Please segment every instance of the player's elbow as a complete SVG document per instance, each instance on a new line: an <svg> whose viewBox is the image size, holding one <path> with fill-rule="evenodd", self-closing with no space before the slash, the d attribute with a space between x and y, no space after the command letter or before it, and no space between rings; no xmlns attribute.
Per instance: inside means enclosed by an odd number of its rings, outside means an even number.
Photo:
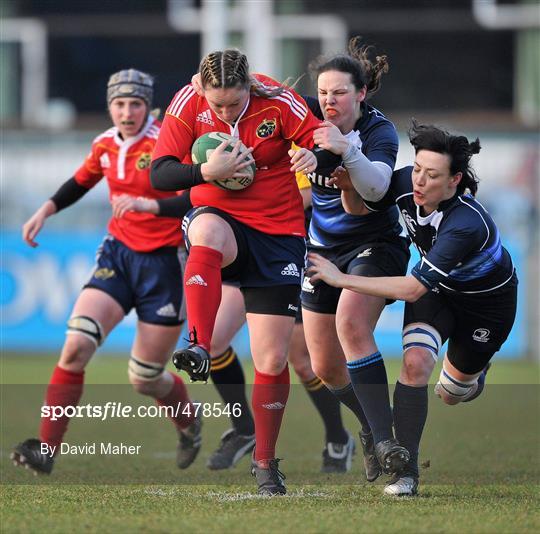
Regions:
<svg viewBox="0 0 540 534"><path fill-rule="evenodd" d="M413 281L415 282L408 287L403 300L410 303L413 303L419 300L428 290L421 284L415 280Z"/></svg>

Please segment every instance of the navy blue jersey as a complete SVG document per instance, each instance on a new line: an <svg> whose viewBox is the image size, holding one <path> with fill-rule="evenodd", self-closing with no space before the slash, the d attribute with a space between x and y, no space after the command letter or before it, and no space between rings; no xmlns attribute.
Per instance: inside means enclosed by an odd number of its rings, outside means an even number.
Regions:
<svg viewBox="0 0 540 534"><path fill-rule="evenodd" d="M380 202L365 202L367 207L374 210L383 209L392 201L398 205L406 225L410 237L420 253L421 259L410 273L429 289L437 291L468 293L483 293L500 287L511 279L514 271L511 258L507 250L502 246L499 232L491 216L475 198L468 194L457 195L441 203L437 210L425 217L421 216L420 207L415 204L413 197L412 175L413 167L410 166L394 171L389 191Z"/></svg>
<svg viewBox="0 0 540 534"><path fill-rule="evenodd" d="M327 166L319 160L319 166L315 172L310 173L308 177L312 185L312 196L313 210L311 223L309 229L309 240L312 246L337 246L367 238L374 235L398 236L402 230L399 221L398 211L394 205L385 210L361 216L346 214L341 201L341 191L335 186L326 185L327 180L338 165L342 165L341 158L329 156ZM361 106L362 116L356 123L352 131L346 135L350 142L355 142L369 160L384 162L393 170L395 164L398 147L398 137L394 125L378 110L362 101ZM309 107L317 117L323 118L317 98L305 97Z"/></svg>

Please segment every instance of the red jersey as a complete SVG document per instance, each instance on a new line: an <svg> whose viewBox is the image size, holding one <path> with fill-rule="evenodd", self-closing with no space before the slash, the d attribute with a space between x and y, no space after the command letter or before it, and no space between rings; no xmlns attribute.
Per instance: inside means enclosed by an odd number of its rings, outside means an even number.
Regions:
<svg viewBox="0 0 540 534"><path fill-rule="evenodd" d="M141 132L135 137L124 140L120 137L118 128L113 127L94 139L91 150L83 164L75 173L76 182L86 188L93 188L105 175L109 188L109 199L122 194L155 199L170 197L171 193L158 191L151 186L150 177L150 167L151 155L159 133L160 123L151 116ZM183 242L178 219L158 216L152 214L129 211L121 218L111 218L108 224L109 233L133 250L140 252L148 252L164 246L178 246Z"/></svg>
<svg viewBox="0 0 540 534"><path fill-rule="evenodd" d="M253 155L257 167L253 183L245 189L238 191L227 191L210 184L202 184L191 188L191 200L194 206L213 206L228 213L241 222L264 233L305 236L303 205L294 174L290 170L289 152L292 140L300 147L313 148L313 132L321 123L311 112L302 98L292 88L275 97L262 97L251 94L247 108L240 118L235 129L221 119L212 111L205 98L197 95L190 83L176 94L168 108L152 158L156 159L166 156L173 156L184 162L191 162L191 148L195 140L202 135L214 131L224 132L239 137L246 146L254 148ZM263 75L256 75L257 79L269 86L277 86L277 82Z"/></svg>

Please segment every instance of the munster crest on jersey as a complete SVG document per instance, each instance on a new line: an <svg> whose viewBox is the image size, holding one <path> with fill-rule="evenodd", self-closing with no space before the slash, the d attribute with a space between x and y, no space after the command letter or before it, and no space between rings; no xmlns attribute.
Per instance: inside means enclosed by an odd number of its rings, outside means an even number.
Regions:
<svg viewBox="0 0 540 534"><path fill-rule="evenodd" d="M100 268L95 271L93 276L97 279L106 280L113 278L116 274L114 270L112 269L104 268Z"/></svg>
<svg viewBox="0 0 540 534"><path fill-rule="evenodd" d="M274 132L276 128L276 119L265 119L257 128L256 133L257 137L262 138L270 137Z"/></svg>
<svg viewBox="0 0 540 534"><path fill-rule="evenodd" d="M146 169L150 166L151 160L151 154L149 153L142 153L137 161L136 166L138 170L142 170Z"/></svg>

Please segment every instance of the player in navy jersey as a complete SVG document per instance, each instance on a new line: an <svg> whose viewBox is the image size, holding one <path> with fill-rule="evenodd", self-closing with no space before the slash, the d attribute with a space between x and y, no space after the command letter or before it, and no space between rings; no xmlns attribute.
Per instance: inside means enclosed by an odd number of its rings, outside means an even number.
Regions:
<svg viewBox="0 0 540 534"><path fill-rule="evenodd" d="M416 153L414 165L394 172L389 190L381 202L364 201L345 175L334 181L343 188L343 203L349 213L363 213L366 208L373 211L384 209L391 203L397 204L406 222L410 237L420 253L421 259L408 276L372 278L342 274L336 266L317 255L310 255L311 266L309 273L312 283L322 280L331 285L368 295L406 301L403 334L403 366L395 389L393 406L396 435L409 451L411 458L404 471L396 475L385 488L385 493L391 495L415 495L418 487L418 449L427 414L427 385L441 346L448 340L448 348L434 392L448 405L474 400L482 392L489 361L508 337L515 319L518 281L509 253L502 245L497 227L488 213L474 197L477 190L477 180L470 166L470 158L480 150L479 140L470 143L466 137L453 135L436 127L414 123L408 135Z"/></svg>
<svg viewBox="0 0 540 534"><path fill-rule="evenodd" d="M308 97L307 102L315 115L325 119L324 125L315 132L314 139L319 148L331 152L324 166L320 159L317 171L308 174L312 185L313 210L309 233L308 250L318 253L331 260L348 273L374 277L404 275L409 258L408 241L402 234L397 207L390 206L378 212L366 212L358 216L346 213L341 202L341 192L331 177L345 173L360 187L365 198L375 201L381 200L388 189L398 150L398 137L394 125L379 111L366 103L365 99L379 89L381 76L388 70L386 56L379 56L372 62L370 47L362 46L358 36L349 42L349 54L320 59L313 63L310 69L317 80L318 101ZM392 419L385 366L374 338L374 330L379 317L389 300L334 288L321 281L314 285L305 277L301 295L306 339L314 371L344 404L354 412L362 426L360 437L363 446L366 478L372 482L384 471L388 473L399 472L408 459L408 452L395 439L392 428Z"/></svg>

